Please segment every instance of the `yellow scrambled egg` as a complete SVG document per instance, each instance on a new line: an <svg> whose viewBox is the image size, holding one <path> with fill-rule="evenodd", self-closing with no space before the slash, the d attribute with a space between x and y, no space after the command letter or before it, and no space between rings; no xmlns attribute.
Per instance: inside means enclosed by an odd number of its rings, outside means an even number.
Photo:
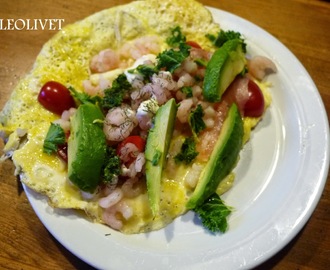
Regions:
<svg viewBox="0 0 330 270"><path fill-rule="evenodd" d="M215 34L220 30L219 25L214 23L210 13L199 3L189 0L148 0L146 1L135 1L129 4L104 10L76 23L64 28L45 44L37 58L33 69L26 77L22 79L14 90L10 99L0 114L0 128L9 138L6 150L16 148L22 138L17 136L16 130L21 129L27 131L27 136L18 148L13 152L12 159L16 167L16 171L21 177L22 182L33 189L48 196L50 204L55 207L81 209L96 222L102 222L101 215L101 210L96 200L88 201L83 198L80 191L67 180L67 171L66 164L54 155L45 154L42 150L43 142L51 122L59 117L43 108L37 101L37 97L40 87L47 81L54 80L82 91L82 81L90 77L89 64L91 57L103 49L110 47L116 49L126 42L145 35L156 35L162 38L168 36L169 29L179 24L188 40L194 40L206 49L211 45L205 37L205 33ZM162 186L161 209L160 214L154 218L151 213L146 193L134 198L125 200L133 208L134 216L124 223L123 232L128 233L144 232L161 228L186 211L185 207L186 201L184 180L188 172L186 167L180 167L175 177L165 174ZM244 121L245 135L247 140L251 129L256 125L259 119L250 119ZM232 174L218 190L220 194L229 189L234 178ZM266 95L267 104L271 103L268 95Z"/></svg>

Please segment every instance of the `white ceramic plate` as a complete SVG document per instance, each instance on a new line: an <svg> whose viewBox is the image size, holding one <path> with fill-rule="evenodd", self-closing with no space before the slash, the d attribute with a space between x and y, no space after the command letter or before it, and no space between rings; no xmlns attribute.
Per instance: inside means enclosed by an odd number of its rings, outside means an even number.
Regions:
<svg viewBox="0 0 330 270"><path fill-rule="evenodd" d="M126 236L105 226L91 223L73 211L55 210L48 206L45 198L26 188L26 193L36 213L48 230L70 251L94 267L104 269L190 269L242 269L254 267L268 259L286 245L301 229L310 217L318 202L325 184L329 165L329 128L326 113L318 92L312 80L302 65L285 46L272 36L252 23L226 12L210 8L215 18L224 28L241 32L246 37L249 53L265 55L273 59L278 68L278 73L267 78L273 85L272 91L273 103L262 121L253 133L251 140L245 147L241 154L241 159L236 169L237 175L235 185L223 198L227 204L232 206L236 209L229 219L229 231L222 235L213 235L203 229L191 213L182 216L165 229L153 233Z"/></svg>

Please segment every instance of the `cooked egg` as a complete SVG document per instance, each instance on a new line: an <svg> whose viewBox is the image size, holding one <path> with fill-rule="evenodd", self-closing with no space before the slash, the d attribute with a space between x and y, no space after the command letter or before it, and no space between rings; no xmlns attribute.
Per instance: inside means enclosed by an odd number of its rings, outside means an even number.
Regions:
<svg viewBox="0 0 330 270"><path fill-rule="evenodd" d="M4 150L13 152L12 158L22 182L31 188L49 197L49 202L53 207L81 209L93 220L97 222L102 222L102 211L98 204L97 196L90 200L85 200L80 190L68 181L66 164L55 155L48 155L43 152L43 143L50 124L59 117L46 110L38 103L37 98L40 88L47 81L54 80L81 91L83 81L90 78L89 62L92 56L104 49L110 47L117 49L126 42L145 35L158 35L163 43L171 26L180 25L188 40L194 40L206 49L210 48L210 44L205 37L205 33L215 34L220 30L219 25L214 23L209 11L199 3L189 0L148 0L146 1L135 1L129 4L104 10L74 24L66 26L44 45L31 72L21 80L14 90L9 100L0 114L0 130L4 131L10 137ZM133 209L133 216L123 222L122 232L127 233L138 233L163 228L175 218L186 211L187 189L186 177L189 172L185 166L177 166L175 175L166 172L163 178L160 208L160 213L154 217L151 212L146 192L134 198L125 198L125 202ZM246 136L244 140L248 140L250 131L260 119L245 119L244 126ZM230 176L218 190L218 193L224 193L232 184L234 177ZM112 80L123 71L119 69L104 75ZM23 142L17 134L18 129L27 131L27 140ZM91 77L95 82L99 80L99 74ZM270 102L270 95L265 95L268 105ZM149 55L148 60L155 59Z"/></svg>

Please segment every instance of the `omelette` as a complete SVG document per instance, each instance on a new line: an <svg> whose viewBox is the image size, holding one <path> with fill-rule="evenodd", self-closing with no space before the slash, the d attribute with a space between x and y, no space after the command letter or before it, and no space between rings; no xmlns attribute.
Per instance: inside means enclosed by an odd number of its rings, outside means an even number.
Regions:
<svg viewBox="0 0 330 270"><path fill-rule="evenodd" d="M235 176L232 171L238 161L239 152L271 102L268 86L263 80L265 69L275 71L276 67L267 59L234 59L236 72L226 69L225 79L217 74L211 75L219 64L217 38L222 29L215 23L209 10L196 1L186 0L146 0L133 2L101 11L71 25L66 26L44 45L31 71L20 81L0 114L0 130L5 142L3 159L11 158L22 183L32 189L47 196L52 207L82 210L91 221L105 224L126 234L141 233L160 229L172 222L175 218L200 205L214 194L221 195L232 187ZM50 88L58 85L70 94L73 104L59 112L49 109L43 95L50 83ZM236 141L236 154L230 166L219 160L219 155L213 149L223 149L229 153ZM254 110L252 102L248 99L252 91L238 92L243 88L260 90L262 110ZM245 50L244 41L237 33L228 31L226 36L234 36L235 42L230 43L231 57L236 50ZM61 142L54 145L57 151L47 151L47 143L54 143L54 130L62 135ZM221 88L226 80L225 86L214 94L208 87L219 79ZM234 129L222 136L224 127ZM229 140L233 141L225 147L220 146ZM211 181L208 176L210 170L213 174ZM201 178L210 183L203 184ZM243 94L246 100L239 99ZM202 198L196 193L203 193ZM212 165L211 160L218 161Z"/></svg>

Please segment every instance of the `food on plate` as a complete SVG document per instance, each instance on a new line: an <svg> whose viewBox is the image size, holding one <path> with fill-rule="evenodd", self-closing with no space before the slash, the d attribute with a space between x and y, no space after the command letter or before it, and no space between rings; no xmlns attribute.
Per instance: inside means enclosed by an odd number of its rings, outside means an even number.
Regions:
<svg viewBox="0 0 330 270"><path fill-rule="evenodd" d="M163 228L179 216L192 209L197 213L205 227L214 232L224 232L227 228L227 217L232 209L221 200L220 195L229 190L235 178L233 170L238 162L241 149L250 137L250 132L262 118L271 101L265 76L276 71L276 67L271 60L263 56L247 57L248 46L243 36L238 32L222 29L215 23L209 10L199 3L191 0L160 1L147 0L133 2L101 11L71 25L66 26L44 45L30 73L20 81L0 114L0 128L2 136L6 142L2 159L11 158L16 166L15 172L26 186L48 197L50 206L83 210L91 220L128 234L147 232Z"/></svg>

